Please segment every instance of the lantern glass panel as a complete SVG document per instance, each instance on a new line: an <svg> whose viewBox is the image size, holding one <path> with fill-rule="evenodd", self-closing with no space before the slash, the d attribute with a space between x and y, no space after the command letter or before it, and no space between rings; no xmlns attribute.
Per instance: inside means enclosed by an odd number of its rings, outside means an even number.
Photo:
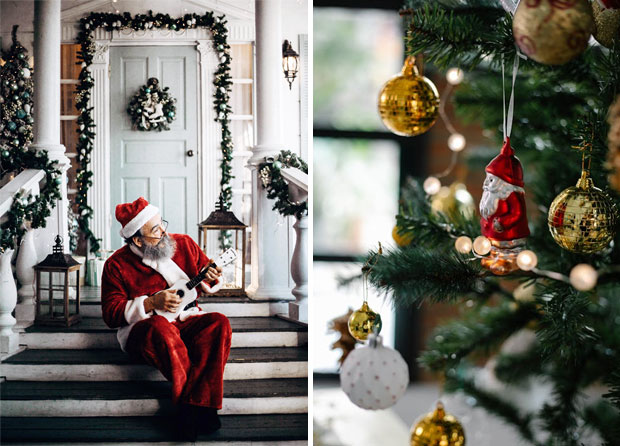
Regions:
<svg viewBox="0 0 620 446"><path fill-rule="evenodd" d="M223 281L222 288L217 294L236 295L243 295L245 287L244 266L245 261L244 254L244 243L245 245L244 229L237 229L207 228L202 227L200 233L201 247L209 259L215 259L224 251L229 248L234 248L237 253L237 257L235 261L223 267L222 276Z"/></svg>

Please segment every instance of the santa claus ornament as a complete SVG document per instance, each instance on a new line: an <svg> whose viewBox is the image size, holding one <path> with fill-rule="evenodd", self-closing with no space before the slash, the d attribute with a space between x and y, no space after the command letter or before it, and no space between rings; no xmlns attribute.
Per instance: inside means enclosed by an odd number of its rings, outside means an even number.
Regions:
<svg viewBox="0 0 620 446"><path fill-rule="evenodd" d="M500 153L486 167L486 178L483 185L483 193L479 207L481 215L481 230L482 236L474 242L474 251L481 255L488 254L481 261L482 265L494 273L500 275L508 274L519 269L517 262L517 256L524 248L525 242L530 233L527 220L522 166L510 143L510 135L514 105L514 89L519 59L517 54L513 68L512 91L508 111L508 117L504 116L504 143Z"/></svg>

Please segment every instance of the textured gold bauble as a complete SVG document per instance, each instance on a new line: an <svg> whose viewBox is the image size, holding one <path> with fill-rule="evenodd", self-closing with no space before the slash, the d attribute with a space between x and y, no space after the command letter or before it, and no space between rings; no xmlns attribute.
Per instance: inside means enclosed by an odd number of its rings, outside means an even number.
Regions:
<svg viewBox="0 0 620 446"><path fill-rule="evenodd" d="M608 118L609 127L608 138L609 149L607 157L607 167L610 171L609 180L611 187L617 191L620 191L620 95L618 95L615 101L609 109Z"/></svg>
<svg viewBox="0 0 620 446"><path fill-rule="evenodd" d="M592 8L587 0L522 0L516 10L513 20L513 36L520 49L532 59L543 64L560 65L568 62L578 56L586 49L588 41L594 29L594 20L592 14Z"/></svg>
<svg viewBox="0 0 620 446"><path fill-rule="evenodd" d="M445 412L443 405L439 401L435 410L425 416L414 425L411 431L411 446L465 446L465 436L463 428L459 421L453 416Z"/></svg>
<svg viewBox="0 0 620 446"><path fill-rule="evenodd" d="M382 323L380 315L371 310L365 301L360 309L352 313L348 321L349 332L354 338L360 341L363 341L367 339L369 334L374 332L379 333L382 327Z"/></svg>
<svg viewBox="0 0 620 446"><path fill-rule="evenodd" d="M401 247L404 247L409 245L413 239L413 234L410 232L401 234L399 233L400 229L397 225L395 225L392 231L392 236L397 245Z"/></svg>
<svg viewBox="0 0 620 446"><path fill-rule="evenodd" d="M616 43L620 43L620 9L607 9L602 7L597 1L593 1L592 4L593 15L595 24L595 30L593 33L593 37L603 46L610 48Z"/></svg>
<svg viewBox="0 0 620 446"><path fill-rule="evenodd" d="M442 186L440 190L434 195L432 196L431 205L433 212L438 213L442 213L450 217L460 213L471 217L475 212L475 204L473 198L464 184L456 182L449 186Z"/></svg>
<svg viewBox="0 0 620 446"><path fill-rule="evenodd" d="M551 204L548 215L548 225L553 238L561 247L572 252L588 254L597 252L605 249L613 238L617 219L617 211L614 204L608 196L599 189L595 187L588 173L584 170L576 186L570 187L561 192Z"/></svg>
<svg viewBox="0 0 620 446"><path fill-rule="evenodd" d="M403 136L413 136L421 134L430 129L437 119L439 111L439 96L435 85L427 78L419 74L414 58L410 56L406 59L401 73L384 84L379 95L378 107L381 118L386 127L395 134Z"/></svg>

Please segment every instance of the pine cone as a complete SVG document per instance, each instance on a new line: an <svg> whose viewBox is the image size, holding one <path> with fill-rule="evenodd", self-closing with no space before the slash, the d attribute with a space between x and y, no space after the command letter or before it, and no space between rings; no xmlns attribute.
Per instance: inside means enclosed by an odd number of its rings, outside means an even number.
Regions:
<svg viewBox="0 0 620 446"><path fill-rule="evenodd" d="M607 160L608 166L611 170L609 177L610 184L616 191L620 191L620 97L619 95L615 102L609 109L608 121L610 125L609 135L608 133L609 148Z"/></svg>

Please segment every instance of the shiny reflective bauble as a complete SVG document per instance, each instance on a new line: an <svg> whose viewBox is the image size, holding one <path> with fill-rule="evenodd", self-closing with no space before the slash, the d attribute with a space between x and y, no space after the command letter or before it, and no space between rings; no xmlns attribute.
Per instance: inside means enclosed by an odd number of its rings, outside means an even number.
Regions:
<svg viewBox="0 0 620 446"><path fill-rule="evenodd" d="M431 198L431 208L434 213L442 213L448 216L454 216L459 213L468 216L473 216L475 212L475 205L474 200L464 184L456 182L448 186L441 187Z"/></svg>
<svg viewBox="0 0 620 446"><path fill-rule="evenodd" d="M602 45L608 48L612 48L615 43L620 43L620 9L604 9L597 1L593 1L592 4L593 15L595 24L595 29L592 36Z"/></svg>
<svg viewBox="0 0 620 446"><path fill-rule="evenodd" d="M439 111L439 96L435 85L427 78L419 74L414 58L410 56L406 60L401 73L391 79L383 86L379 95L378 107L381 118L386 127L395 134L403 136L414 136L424 133L430 129L437 119Z"/></svg>
<svg viewBox="0 0 620 446"><path fill-rule="evenodd" d="M590 37L594 29L594 21L590 4L587 0L572 0L566 1L550 0L520 1L513 20L513 35L518 46L528 57L540 63L552 65L560 65L568 62L581 54L586 48Z"/></svg>
<svg viewBox="0 0 620 446"><path fill-rule="evenodd" d="M392 236L397 245L401 247L404 247L409 245L413 239L413 235L411 232L399 234L400 229L397 225L393 228L392 232Z"/></svg>
<svg viewBox="0 0 620 446"><path fill-rule="evenodd" d="M379 333L382 327L382 323L380 315L371 310L367 303L365 301L360 309L352 313L349 319L348 324L350 334L356 339L360 341L365 341L368 337L368 335L374 332Z"/></svg>
<svg viewBox="0 0 620 446"><path fill-rule="evenodd" d="M411 446L465 446L465 436L463 428L459 421L453 416L445 412L443 405L439 401L435 410L425 416L414 425L411 431Z"/></svg>
<svg viewBox="0 0 620 446"><path fill-rule="evenodd" d="M583 171L581 177L576 186L570 187L561 192L551 204L548 215L548 225L552 236L559 246L572 252L586 254L598 252L606 248L614 236L617 217L617 211L614 204L608 196L599 189L593 186L593 182L586 171Z"/></svg>

